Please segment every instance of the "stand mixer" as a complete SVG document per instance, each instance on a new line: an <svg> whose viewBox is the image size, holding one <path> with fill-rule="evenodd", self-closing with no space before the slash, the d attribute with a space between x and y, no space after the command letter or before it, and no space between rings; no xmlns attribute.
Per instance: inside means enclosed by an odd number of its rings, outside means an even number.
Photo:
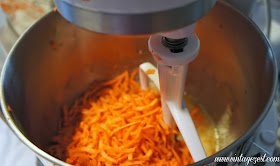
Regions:
<svg viewBox="0 0 280 166"><path fill-rule="evenodd" d="M62 1L55 1L59 11L66 19L75 24L82 27L96 32L123 35L144 35L149 34L160 33L162 34L150 36L149 44L149 48L155 59L158 63L161 97L164 121L169 125L175 127L172 116L177 124L195 162L200 160L206 158L206 154L195 127L189 112L184 101L183 96L188 65L198 54L199 46L199 41L196 35L193 34L195 27L195 21L206 14L215 4L215 0L175 1L170 2L158 1L137 1L139 2L125 0L121 1ZM181 29L173 31L170 30L181 28ZM166 33L164 31L171 31Z"/></svg>
<svg viewBox="0 0 280 166"><path fill-rule="evenodd" d="M161 99L164 120L166 124L175 127L175 121L186 143L195 162L206 158L206 154L189 112L183 98L188 65L198 54L200 44L198 37L194 34L195 22L206 14L214 5L217 0L175 0L171 2L166 0L165 1L159 0L155 1L145 0L138 1L124 0L117 1L113 0L103 1L105 0L89 1L63 0L56 0L55 3L62 16L72 23L91 31L108 34L123 35L133 37L133 35L152 35L149 40L149 48L155 59L158 63L158 68L160 85Z"/></svg>

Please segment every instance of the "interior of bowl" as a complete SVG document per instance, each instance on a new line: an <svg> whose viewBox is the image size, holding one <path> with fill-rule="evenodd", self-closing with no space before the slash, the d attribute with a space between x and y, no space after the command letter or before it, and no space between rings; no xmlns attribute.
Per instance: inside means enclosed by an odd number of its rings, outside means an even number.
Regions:
<svg viewBox="0 0 280 166"><path fill-rule="evenodd" d="M111 79L126 70L131 71L138 68L139 64L149 61L155 64L147 45L148 37L139 37L131 38L93 33L73 25L64 20L57 12L51 12L28 30L21 38L11 52L5 67L3 83L5 102L14 110L8 113L14 118L16 124L29 140L41 149L46 150L52 137L57 134L58 124L61 113L61 106L65 104L71 106L75 98L81 95L92 82ZM228 117L227 124L234 136L227 136L235 139L225 143L225 146L244 134L257 120L262 114L273 90L273 79L275 71L270 49L260 32L247 20L234 10L223 4L217 3L213 10L203 18L197 22L196 33L200 39L201 45L198 57L190 64L187 79L186 91L192 95L195 100L203 106L212 117L214 121L218 124Z"/></svg>

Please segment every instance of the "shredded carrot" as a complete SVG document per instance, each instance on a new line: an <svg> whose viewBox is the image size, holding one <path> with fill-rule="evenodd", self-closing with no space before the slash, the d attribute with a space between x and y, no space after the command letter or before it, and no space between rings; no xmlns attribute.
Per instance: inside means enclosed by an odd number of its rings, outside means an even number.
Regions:
<svg viewBox="0 0 280 166"><path fill-rule="evenodd" d="M11 107L8 105L8 111L12 111Z"/></svg>
<svg viewBox="0 0 280 166"><path fill-rule="evenodd" d="M158 60L162 60L162 58L155 54L152 55L155 56ZM153 52L152 51L152 53L153 53Z"/></svg>
<svg viewBox="0 0 280 166"><path fill-rule="evenodd" d="M163 117L161 109L160 94L149 89L145 90L141 89L139 84L134 80L138 71L134 71L130 77L127 71L114 79L106 82L94 83L83 96L77 99L70 110L65 106L63 107L62 118L59 128L59 134L52 141L56 143L49 147L49 153L67 162L76 166L109 165L121 165L125 166L130 165L187 165L194 162L183 140L174 140L172 136L179 136L179 130L166 125L163 121ZM194 110L191 115L195 115L198 111Z"/></svg>
<svg viewBox="0 0 280 166"><path fill-rule="evenodd" d="M154 74L155 72L155 70L153 69L148 69L146 72L146 74Z"/></svg>
<svg viewBox="0 0 280 166"><path fill-rule="evenodd" d="M196 107L192 110L191 115L194 115L198 113L200 109L199 107Z"/></svg>
<svg viewBox="0 0 280 166"><path fill-rule="evenodd" d="M30 16L37 19L38 18L42 16L45 12L43 8L38 4L34 2L25 2L22 0L21 1L17 0L0 0L0 3L1 7L6 13L11 15L13 22L16 18L16 12L19 11L24 11Z"/></svg>
<svg viewBox="0 0 280 166"><path fill-rule="evenodd" d="M56 48L57 46L56 42L52 40L50 42L51 47Z"/></svg>

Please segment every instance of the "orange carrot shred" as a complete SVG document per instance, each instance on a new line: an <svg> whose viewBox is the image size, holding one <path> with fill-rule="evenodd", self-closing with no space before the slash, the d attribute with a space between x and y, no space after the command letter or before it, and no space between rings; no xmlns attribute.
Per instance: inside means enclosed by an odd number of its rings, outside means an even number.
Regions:
<svg viewBox="0 0 280 166"><path fill-rule="evenodd" d="M158 60L162 60L162 58L155 54L152 55L155 56Z"/></svg>
<svg viewBox="0 0 280 166"><path fill-rule="evenodd" d="M143 91L140 86L135 80L138 71L134 71L131 75L126 71L112 80L94 84L82 97L77 99L71 109L64 107L62 112L64 116L60 124L59 135L53 139L57 144L50 146L49 151L51 154L69 163L77 166L81 165L86 166L98 165L102 166L107 165L125 165L181 165L194 163L192 158L183 140L174 141L173 137L179 134L179 131L167 125L163 122L163 117L159 93L148 89ZM84 103L88 103L90 107L85 107ZM196 115L196 109L191 113Z"/></svg>
<svg viewBox="0 0 280 166"><path fill-rule="evenodd" d="M56 42L52 40L50 42L51 47L56 48L57 46Z"/></svg>
<svg viewBox="0 0 280 166"><path fill-rule="evenodd" d="M148 69L146 72L146 74L154 74L155 72L155 70L153 69Z"/></svg>
<svg viewBox="0 0 280 166"><path fill-rule="evenodd" d="M11 107L8 105L8 111L12 111Z"/></svg>

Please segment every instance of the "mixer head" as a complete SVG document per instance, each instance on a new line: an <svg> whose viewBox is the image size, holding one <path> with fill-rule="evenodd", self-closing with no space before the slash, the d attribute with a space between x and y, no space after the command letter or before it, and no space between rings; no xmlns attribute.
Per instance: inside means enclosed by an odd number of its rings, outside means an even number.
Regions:
<svg viewBox="0 0 280 166"><path fill-rule="evenodd" d="M91 31L108 34L123 35L147 35L162 32L170 31L178 29L193 23L195 22L209 12L215 4L216 0L54 0L58 10L65 19L74 24Z"/></svg>

